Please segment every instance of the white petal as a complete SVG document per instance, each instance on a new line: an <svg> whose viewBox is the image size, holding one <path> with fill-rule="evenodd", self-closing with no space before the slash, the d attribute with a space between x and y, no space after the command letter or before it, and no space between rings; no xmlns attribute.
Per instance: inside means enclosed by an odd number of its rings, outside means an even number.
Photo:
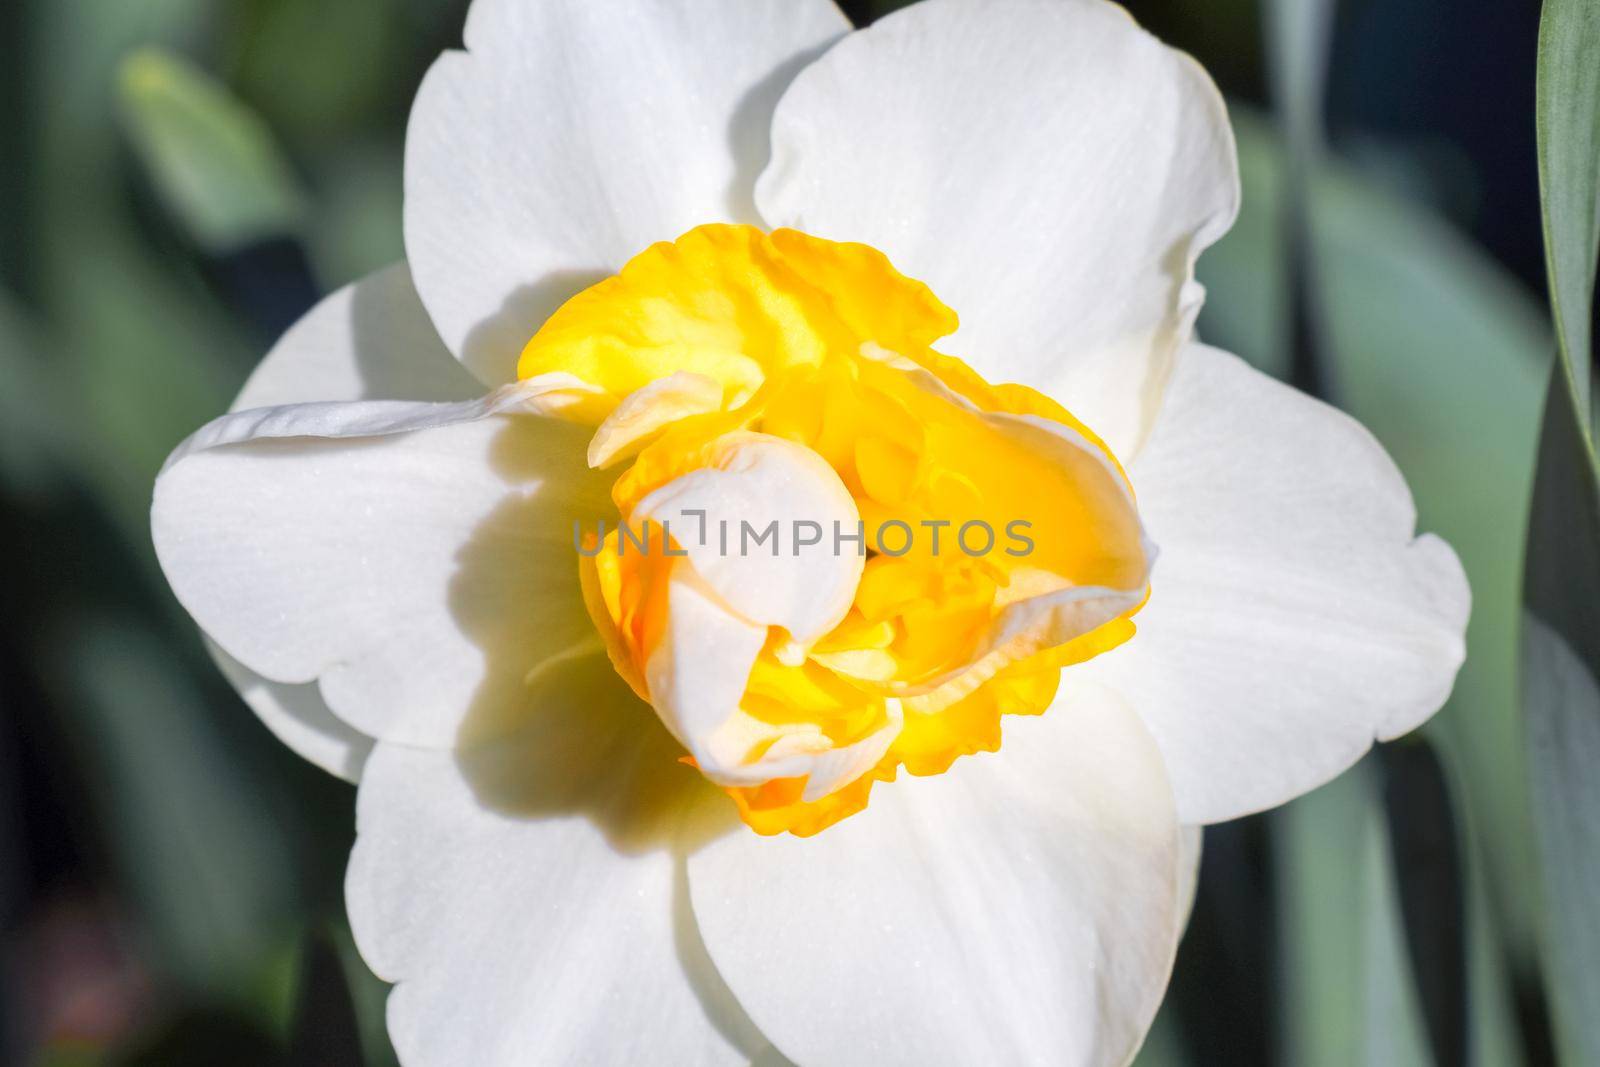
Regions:
<svg viewBox="0 0 1600 1067"><path fill-rule="evenodd" d="M860 778L880 762L903 728L903 713L899 700L889 699L886 712L887 722L874 732L853 743L835 748L808 761L806 786L801 798L803 802L812 803L827 796Z"/></svg>
<svg viewBox="0 0 1600 1067"><path fill-rule="evenodd" d="M687 561L678 561L669 579L668 620L657 647L652 651L644 671L650 699L667 728L689 750L702 774L723 786L757 786L774 779L807 777L803 800L815 801L853 782L877 764L904 725L898 702L891 701L885 724L854 742L839 746L818 728L793 724L777 726L753 717L740 707L751 671L767 639L767 628L739 616L710 588ZM751 761L748 754L759 747L765 754Z"/></svg>
<svg viewBox="0 0 1600 1067"><path fill-rule="evenodd" d="M593 524L610 507L605 478L589 471L584 460L587 429L537 414L538 399L530 386L517 386L476 401L452 405L379 402L304 405L236 413L207 426L174 453L156 486L151 525L157 554L178 598L215 642L250 669L280 683L320 682L321 694L336 715L371 736L425 745L452 745L462 736L500 729L536 669L599 640L582 604L573 541L573 521Z"/></svg>
<svg viewBox="0 0 1600 1067"><path fill-rule="evenodd" d="M484 388L446 350L416 296L407 267L402 263L381 270L328 296L292 327L256 368L231 407L231 411L298 403L379 399L436 401L463 400L480 394ZM333 715L315 684L284 684L260 676L207 641L207 650L240 695L280 740L313 764L355 782L373 741Z"/></svg>
<svg viewBox="0 0 1600 1067"><path fill-rule="evenodd" d="M849 744L837 745L818 728L775 726L749 715L740 708L752 668L767 639L767 629L732 612L687 562L679 561L669 581L668 620L661 640L644 667L649 695L664 724L694 757L700 771L710 780L724 786L757 786L774 779L807 777L803 800L814 801L850 784L877 764L904 725L898 701L890 701L885 724ZM748 754L759 745L765 753L752 761Z"/></svg>
<svg viewBox="0 0 1600 1067"><path fill-rule="evenodd" d="M721 384L713 378L687 371L676 371L670 375L642 387L625 398L599 426L589 446L588 459L591 466L604 469L636 453L653 434L674 422L685 417L716 411L722 407L723 391Z"/></svg>
<svg viewBox="0 0 1600 1067"><path fill-rule="evenodd" d="M805 447L780 438L754 433L735 433L721 438L710 464L682 476L646 496L632 511L635 524L647 519L666 522L701 578L727 605L752 622L785 628L796 642L809 646L835 627L848 612L864 566L864 557L853 548L835 552L834 529L854 535L861 516L840 477L821 456Z"/></svg>
<svg viewBox="0 0 1600 1067"><path fill-rule="evenodd" d="M290 684L274 682L245 667L210 640L206 640L205 645L214 662L246 703L277 738L298 755L324 770L348 781L358 782L374 744L373 739L337 717L328 707L315 684Z"/></svg>
<svg viewBox="0 0 1600 1067"><path fill-rule="evenodd" d="M829 0L475 0L464 33L468 51L447 53L432 67L417 96L407 134L405 239L421 296L450 349L490 385L510 380L520 350L554 309L582 288L611 274L653 242L672 239L704 222L756 222L750 188L767 159L771 108L796 71L850 27Z"/></svg>
<svg viewBox="0 0 1600 1067"><path fill-rule="evenodd" d="M1201 67L1139 29L1120 7L1097 0L927 0L888 17L841 43L797 78L774 115L772 164L758 186L757 201L768 223L877 246L906 274L926 282L961 318L961 330L940 345L992 380L1031 384L1059 398L1122 455L1135 447L1156 411L1173 352L1188 335L1204 294L1191 275L1198 252L1224 234L1237 211L1238 181L1233 142L1221 98Z"/></svg>
<svg viewBox="0 0 1600 1067"><path fill-rule="evenodd" d="M1461 566L1450 546L1432 535L1415 536L1415 505L1399 471L1374 438L1353 419L1261 374L1227 353L1191 345L1181 355L1165 407L1149 443L1129 467L1145 524L1164 551L1133 640L1067 674L1068 685L1078 675L1098 676L1128 696L1152 730L1167 760L1184 822L1211 823L1271 807L1320 785L1354 763L1373 741L1403 735L1426 720L1446 700L1462 658L1470 595Z"/></svg>
<svg viewBox="0 0 1600 1067"><path fill-rule="evenodd" d="M326 401L387 400L445 401L466 399L482 394L483 386L451 357L417 298L407 266L400 262L343 288L324 299L283 336L250 377L230 410Z"/></svg>
<svg viewBox="0 0 1600 1067"><path fill-rule="evenodd" d="M692 901L711 957L757 1025L779 1050L798 1062L828 1064L1014 1063L1121 1064L1131 1056L1160 1002L1177 940L1178 829L1160 755L1136 716L1115 695L1081 686L1042 717L1008 721L1001 753L962 759L946 774L879 785L868 809L809 839L734 833L715 840L689 858Z"/></svg>
<svg viewBox="0 0 1600 1067"><path fill-rule="evenodd" d="M646 708L620 683L604 656L589 656L551 670L530 695L527 729L474 750L449 754L381 743L369 762L357 803L358 836L345 886L352 928L364 957L379 977L398 982L387 1008L390 1033L401 1061L413 1067L516 1067L531 1063L743 1063L763 1044L710 965L690 914L676 837L685 807L707 787L693 770L676 762L678 750Z"/></svg>
<svg viewBox="0 0 1600 1067"><path fill-rule="evenodd" d="M822 733L787 735L758 760L746 760L758 741L770 742L777 731L739 710L750 673L772 626L783 627L800 653L836 626L849 611L865 562L855 550L834 551L834 527L854 534L860 521L855 504L836 472L815 452L783 439L755 433L733 433L721 438L707 465L683 475L647 495L633 510L629 520L637 529L646 519L665 523L686 555L671 562L666 628L644 667L649 696L670 730L686 745L707 777L723 785L757 785L775 778L809 776L806 799L815 799L848 784L876 763L901 728L897 708L889 723L852 743L838 748Z"/></svg>
<svg viewBox="0 0 1600 1067"><path fill-rule="evenodd" d="M675 563L668 585L668 614L664 632L644 668L649 695L667 727L697 759L703 772L724 784L746 784L735 777L734 769L751 746L727 735L745 690L752 667L766 640L767 628L731 612L686 563ZM755 784L771 776L760 775Z"/></svg>

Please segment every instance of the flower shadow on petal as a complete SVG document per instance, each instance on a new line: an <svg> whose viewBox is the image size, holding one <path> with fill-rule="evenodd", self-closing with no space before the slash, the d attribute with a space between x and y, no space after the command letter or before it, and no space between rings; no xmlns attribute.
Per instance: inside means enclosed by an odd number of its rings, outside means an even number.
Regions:
<svg viewBox="0 0 1600 1067"><path fill-rule="evenodd" d="M417 295L408 265L402 262L362 279L351 287L347 310L349 347L360 383L359 399L465 400L482 393L481 383L450 355ZM324 395L304 399L336 399Z"/></svg>
<svg viewBox="0 0 1600 1067"><path fill-rule="evenodd" d="M534 416L510 416L492 451L495 469L508 483L508 496L478 527L457 556L458 568L450 588L450 608L460 629L483 651L485 676L458 731L456 750L460 769L484 807L520 819L583 817L592 820L618 852L678 851L738 824L730 803L725 827L704 816L689 819L715 791L693 768L680 762L685 751L613 670L583 604L572 534L575 520L588 528L615 510L609 500L610 477L589 471L582 457L589 429Z"/></svg>
<svg viewBox="0 0 1600 1067"><path fill-rule="evenodd" d="M766 1044L712 963L692 911L687 888L687 856L709 838L742 829L731 803L681 760L683 749L612 668L583 606L572 539L573 520L593 523L609 509L609 478L590 472L581 457L589 430L530 416L512 416L496 442L492 462L508 484L508 498L483 521L457 556L458 570L451 584L450 605L459 626L484 652L485 678L457 734L456 765L482 807L509 820L589 820L620 858L667 852L674 870L671 892L658 901L638 904L670 910L673 950L711 1025L748 1056L758 1054Z"/></svg>
<svg viewBox="0 0 1600 1067"><path fill-rule="evenodd" d="M598 270L554 270L537 281L523 285L508 294L497 311L477 324L466 336L459 359L484 382L494 385L515 381L517 364L524 347L549 317L572 297L608 277L610 272Z"/></svg>
<svg viewBox="0 0 1600 1067"><path fill-rule="evenodd" d="M755 185L771 161L771 131L774 112L781 98L800 73L811 65L833 46L834 40L795 56L778 66L748 90L735 108L728 126L729 143L735 162L735 174L725 195L732 221L761 224L762 217L755 201ZM680 235L663 235L662 239L671 240Z"/></svg>

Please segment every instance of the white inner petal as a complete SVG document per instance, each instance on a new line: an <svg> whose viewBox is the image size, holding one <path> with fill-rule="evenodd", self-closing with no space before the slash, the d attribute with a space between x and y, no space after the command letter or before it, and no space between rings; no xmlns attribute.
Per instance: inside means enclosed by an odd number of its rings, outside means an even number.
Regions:
<svg viewBox="0 0 1600 1067"><path fill-rule="evenodd" d="M588 448L588 462L591 467L603 469L635 453L649 437L673 422L686 417L718 410L722 406L723 389L715 379L694 372L679 371L643 387L626 397L598 428Z"/></svg>
<svg viewBox="0 0 1600 1067"><path fill-rule="evenodd" d="M665 522L701 577L729 607L750 621L784 628L793 639L808 646L834 628L848 613L865 561L852 544L835 552L834 527L854 534L861 515L837 473L815 452L789 441L756 433L727 434L712 464L684 475L646 496L635 508L631 520L636 526L646 520ZM815 543L807 544L814 532L813 523L823 531Z"/></svg>
<svg viewBox="0 0 1600 1067"><path fill-rule="evenodd" d="M791 442L761 434L739 433L726 436L712 464L682 476L643 498L628 520L638 530L646 520L664 523L685 556L670 562L666 629L644 666L650 698L668 729L690 750L706 777L725 786L754 786L777 778L808 777L805 800L815 800L845 786L876 764L901 729L897 705L877 731L841 746L817 729L805 731L763 722L740 709L751 671L775 626L786 632L789 640L806 647L839 624L850 608L864 563L852 544L837 552L832 536L834 523L853 533L860 519L856 506L836 473L815 453ZM816 527L825 532L812 544Z"/></svg>

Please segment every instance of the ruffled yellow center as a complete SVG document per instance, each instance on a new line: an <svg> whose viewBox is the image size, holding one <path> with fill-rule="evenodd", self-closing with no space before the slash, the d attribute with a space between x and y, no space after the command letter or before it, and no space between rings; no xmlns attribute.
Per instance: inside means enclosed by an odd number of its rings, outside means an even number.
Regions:
<svg viewBox="0 0 1600 1067"><path fill-rule="evenodd" d="M874 782L943 772L961 755L999 749L1002 714L1039 714L1052 703L1063 668L1127 641L1148 590L1149 553L1123 470L1101 441L1059 404L1024 386L995 386L930 346L956 329L957 318L927 287L898 273L881 252L791 231L715 225L653 247L561 308L525 347L518 373L563 394L563 415L595 424L590 465L621 468L612 494L618 512L579 534L581 572L590 611L619 672L658 712L706 776L728 789L746 823L761 833L812 834L865 807Z"/></svg>

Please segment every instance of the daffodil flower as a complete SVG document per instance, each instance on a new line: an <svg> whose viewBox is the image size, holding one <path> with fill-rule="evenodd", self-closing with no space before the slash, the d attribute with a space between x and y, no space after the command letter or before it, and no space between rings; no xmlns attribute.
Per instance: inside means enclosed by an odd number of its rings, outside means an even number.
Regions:
<svg viewBox="0 0 1600 1067"><path fill-rule="evenodd" d="M331 296L281 340L225 415L176 450L155 488L153 538L167 576L247 703L297 753L360 784L347 904L362 955L394 988L387 1018L401 1061L414 1065L561 1063L1124 1063L1136 1052L1164 991L1195 878L1200 826L1274 806L1323 782L1440 707L1462 659L1469 590L1450 547L1416 531L1409 490L1381 447L1355 421L1193 340L1196 257L1231 225L1239 198L1234 147L1221 98L1202 70L1102 0L927 0L856 33L828 0L476 0L461 50L441 57L420 87L407 136L404 225L408 260Z"/></svg>

